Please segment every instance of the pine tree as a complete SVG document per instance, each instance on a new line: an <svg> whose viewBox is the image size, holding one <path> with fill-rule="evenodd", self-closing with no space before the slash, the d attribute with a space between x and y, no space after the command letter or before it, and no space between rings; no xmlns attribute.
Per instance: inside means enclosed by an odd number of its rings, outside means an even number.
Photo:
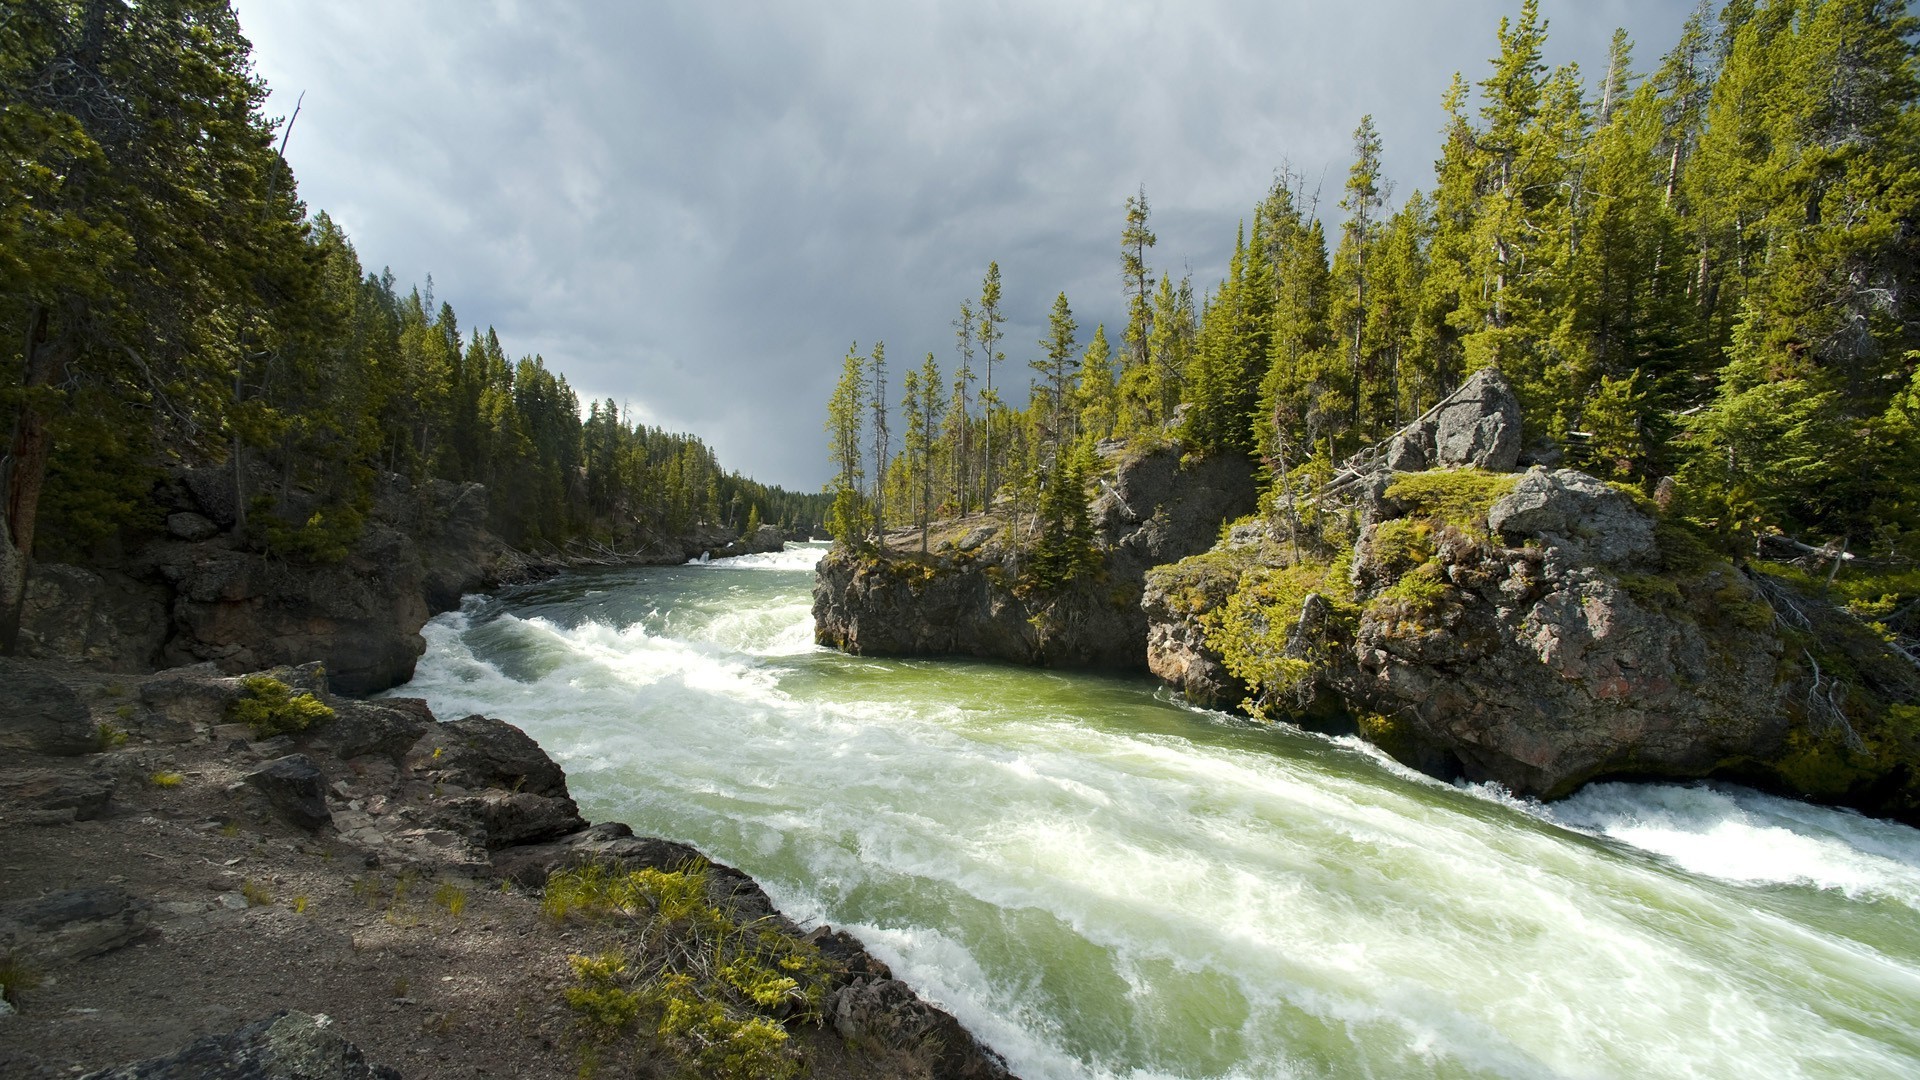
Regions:
<svg viewBox="0 0 1920 1080"><path fill-rule="evenodd" d="M866 408L866 359L859 354L856 344L851 346L843 362L843 370L829 401L826 428L836 473L828 488L833 497L828 524L832 537L841 545L863 547L868 544L873 524L872 512L865 495L865 473L862 443L862 418Z"/></svg>
<svg viewBox="0 0 1920 1080"><path fill-rule="evenodd" d="M1124 338L1128 351L1127 367L1144 371L1149 367L1151 338L1155 314L1148 301L1151 278L1145 253L1158 242L1148 227L1149 207L1143 184L1136 195L1127 197L1125 208L1126 223L1122 235L1122 277L1128 312L1128 321Z"/></svg>
<svg viewBox="0 0 1920 1080"><path fill-rule="evenodd" d="M891 458L889 417L886 393L887 379L884 342L877 341L870 356L867 389L870 412L869 432L871 437L874 480L872 495L875 519L883 526L887 520L886 511L885 471Z"/></svg>
<svg viewBox="0 0 1920 1080"><path fill-rule="evenodd" d="M993 374L995 365L1006 358L997 348L1004 335L1005 316L1001 309L1002 293L1001 273L996 261L991 261L983 281L978 316L976 339L980 347L985 376L982 400L984 446L980 471L982 479L982 509L991 509L995 488L995 457L993 448L996 411L1000 404L993 388Z"/></svg>
<svg viewBox="0 0 1920 1080"><path fill-rule="evenodd" d="M1065 293L1060 292L1049 315L1049 334L1038 342L1043 354L1041 358L1031 361L1030 366L1042 377L1044 394L1041 424L1046 458L1050 460L1058 455L1062 447L1075 437L1074 426L1078 418L1070 408L1070 397L1079 363L1076 338L1077 327Z"/></svg>
<svg viewBox="0 0 1920 1080"><path fill-rule="evenodd" d="M1095 442L1113 437L1119 422L1119 399L1112 366L1110 348L1103 325L1099 324L1081 359L1079 383L1074 398L1074 407L1077 411L1079 428L1085 439Z"/></svg>

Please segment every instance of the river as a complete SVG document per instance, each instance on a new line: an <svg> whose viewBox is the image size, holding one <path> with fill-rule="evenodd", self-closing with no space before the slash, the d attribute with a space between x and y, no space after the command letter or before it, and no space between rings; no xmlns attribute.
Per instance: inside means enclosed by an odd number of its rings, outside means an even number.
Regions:
<svg viewBox="0 0 1920 1080"><path fill-rule="evenodd" d="M564 765L584 815L689 843L754 875L787 914L852 930L918 991L952 1011L1027 1079L1259 1077L1920 1077L1920 830L1729 787L1601 784L1548 807L1486 787L1442 784L1404 769L1363 745L1191 708L1149 681L957 661L887 661L844 656L811 644L812 547L701 565L588 572L478 598L427 626L428 651L404 694L424 696L443 718L480 711L521 725Z"/></svg>

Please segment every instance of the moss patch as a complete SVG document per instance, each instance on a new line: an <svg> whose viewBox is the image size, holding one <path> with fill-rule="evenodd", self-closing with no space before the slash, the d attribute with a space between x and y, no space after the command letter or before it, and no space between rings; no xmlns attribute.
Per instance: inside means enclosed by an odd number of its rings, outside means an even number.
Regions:
<svg viewBox="0 0 1920 1080"><path fill-rule="evenodd" d="M1433 518L1461 527L1476 528L1485 532L1487 514L1494 502L1511 491L1518 481L1518 474L1489 472L1485 470L1462 468L1396 474L1386 491L1386 497L1409 507L1409 516Z"/></svg>

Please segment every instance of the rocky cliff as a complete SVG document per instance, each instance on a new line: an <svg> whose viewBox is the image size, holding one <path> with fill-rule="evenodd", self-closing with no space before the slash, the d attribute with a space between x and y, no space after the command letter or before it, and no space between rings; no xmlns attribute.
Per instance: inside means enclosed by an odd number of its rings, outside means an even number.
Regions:
<svg viewBox="0 0 1920 1080"><path fill-rule="evenodd" d="M1920 816L1920 674L1847 613L1752 566L1735 565L1639 495L1569 469L1505 473L1485 468L1514 458L1417 436L1395 441L1320 495L1329 525L1301 543L1281 521L1249 521L1213 550L1153 573L1146 594L1150 667L1198 702L1272 717L1348 725L1405 763L1439 776L1498 781L1516 792L1553 798L1599 777L1731 778L1913 821ZM1499 394L1484 395L1485 424L1463 414L1458 429L1487 432L1508 427ZM1433 458L1405 449L1436 446Z"/></svg>
<svg viewBox="0 0 1920 1080"><path fill-rule="evenodd" d="M457 608L466 592L546 575L577 564L674 564L709 553L716 557L782 549L783 539L771 525L744 539L727 528L703 526L627 552L578 546L537 558L514 550L488 530L488 492L480 484L431 480L417 486L394 474L379 478L365 528L339 561L308 562L270 556L238 534L230 469L179 469L154 490L166 532L137 547L131 556L105 566L37 565L29 582L22 627L23 655L74 660L102 670L141 674L161 667L211 661L230 673L320 659L336 692L365 695L405 683L425 646L419 630L431 616Z"/></svg>
<svg viewBox="0 0 1920 1080"><path fill-rule="evenodd" d="M1142 669L1148 620L1139 603L1147 569L1207 549L1222 522L1251 510L1255 497L1251 465L1240 458L1186 459L1177 445L1141 452L1113 443L1103 447L1104 469L1090 507L1098 566L1057 588L1034 589L1023 583L1032 548L1021 517L1002 512L944 524L928 555L918 554L919 532L900 532L874 553L836 549L820 564L814 594L815 640L855 654L883 656L960 655L1062 667Z"/></svg>

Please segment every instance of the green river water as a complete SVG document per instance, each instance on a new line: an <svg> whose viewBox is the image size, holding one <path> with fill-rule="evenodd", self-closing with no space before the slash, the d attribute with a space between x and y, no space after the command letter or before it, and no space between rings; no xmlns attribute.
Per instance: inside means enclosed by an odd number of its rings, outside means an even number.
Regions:
<svg viewBox="0 0 1920 1080"><path fill-rule="evenodd" d="M755 876L790 916L852 930L918 991L955 1013L1027 1079L1179 1077L1920 1077L1920 830L1725 787L1601 784L1550 807L1412 774L1362 745L1190 708L1148 680L1050 672L960 661L885 661L847 657L811 644L812 548L698 565L583 573L478 599L428 625L429 649L405 694L425 696L443 718L480 711L521 725L564 765L585 815L686 842Z"/></svg>

